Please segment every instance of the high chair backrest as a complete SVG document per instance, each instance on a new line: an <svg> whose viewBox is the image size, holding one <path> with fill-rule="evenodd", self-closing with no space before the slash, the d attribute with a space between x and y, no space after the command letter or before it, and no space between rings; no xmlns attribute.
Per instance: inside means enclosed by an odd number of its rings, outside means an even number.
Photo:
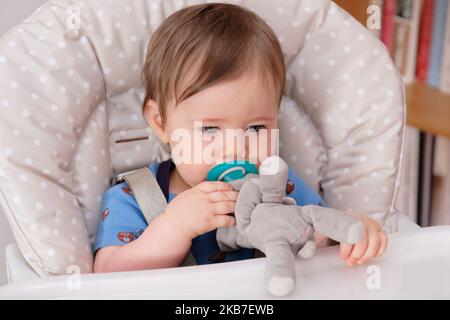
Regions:
<svg viewBox="0 0 450 320"><path fill-rule="evenodd" d="M18 244L27 261L40 276L63 274L75 269L84 272L92 272L92 256L91 245L94 241L103 193L111 184L111 177L168 158L142 116L141 105L144 94L140 76L147 45L152 33L165 18L180 8L205 1L151 0L54 0L45 4L26 20L0 39L0 201ZM314 189L322 192L326 201L331 207L368 214L381 223L385 231L391 232L396 230L394 202L398 187L399 166L405 119L405 101L402 81L382 43L369 31L331 1L323 0L287 0L280 2L265 0L227 1L247 7L262 17L274 30L283 48L287 72L287 81L280 110L280 154Z"/></svg>

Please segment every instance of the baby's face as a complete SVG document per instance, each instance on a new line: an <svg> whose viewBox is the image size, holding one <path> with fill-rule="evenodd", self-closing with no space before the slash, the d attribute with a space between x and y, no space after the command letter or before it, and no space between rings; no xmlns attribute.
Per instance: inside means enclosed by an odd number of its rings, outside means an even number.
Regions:
<svg viewBox="0 0 450 320"><path fill-rule="evenodd" d="M275 152L273 144L277 138L272 134L277 133L278 121L278 100L275 90L266 86L258 75L249 73L238 79L217 84L198 93L183 101L175 107L171 104L166 111L166 124L164 130L172 150L172 158L175 163L179 176L191 187L205 180L208 171L215 165L223 161L234 160L247 160L259 165L261 161ZM227 141L226 135L230 135ZM190 138L186 139L187 134Z"/></svg>

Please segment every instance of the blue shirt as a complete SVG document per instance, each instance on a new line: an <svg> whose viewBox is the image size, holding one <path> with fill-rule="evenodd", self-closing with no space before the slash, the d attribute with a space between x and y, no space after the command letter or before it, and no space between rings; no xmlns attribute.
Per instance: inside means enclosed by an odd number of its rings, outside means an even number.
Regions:
<svg viewBox="0 0 450 320"><path fill-rule="evenodd" d="M126 244L138 238L148 225L142 212L126 181L114 185L107 190L104 196L94 249L95 254L98 249L109 246L116 246ZM220 252L216 239L216 230L214 230L198 236L192 240L192 244L191 251L197 264L205 264L226 261L233 261L254 258L254 249L243 248L232 252L227 252L225 256L217 257ZM314 191L289 168L288 177L288 195L294 199L298 205L317 205L326 206L324 200ZM154 162L148 167L155 177L168 202L170 202L176 195L168 191L170 171L174 167L173 163L170 159L160 163Z"/></svg>

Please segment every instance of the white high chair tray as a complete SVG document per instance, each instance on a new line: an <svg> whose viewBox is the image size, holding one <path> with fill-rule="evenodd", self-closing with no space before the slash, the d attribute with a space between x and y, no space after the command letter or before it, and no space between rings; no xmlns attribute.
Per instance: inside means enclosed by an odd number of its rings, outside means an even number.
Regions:
<svg viewBox="0 0 450 320"><path fill-rule="evenodd" d="M414 231L391 234L387 252L382 256L363 266L347 267L338 257L338 246L319 249L311 260L297 260L297 286L288 299L450 299L450 226L440 226L420 229ZM58 276L46 279L14 284L0 288L0 299L272 299L263 286L265 258L244 261L191 267L130 272L80 275L79 289L76 289L77 279L72 276Z"/></svg>

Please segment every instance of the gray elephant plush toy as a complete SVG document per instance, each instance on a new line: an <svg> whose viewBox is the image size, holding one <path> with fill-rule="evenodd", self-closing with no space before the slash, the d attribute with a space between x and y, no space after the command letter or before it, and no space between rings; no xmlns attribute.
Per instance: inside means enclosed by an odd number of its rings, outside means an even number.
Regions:
<svg viewBox="0 0 450 320"><path fill-rule="evenodd" d="M217 240L219 247L222 251L231 251L241 248L255 248L263 252L267 259L265 279L268 291L275 296L284 296L290 293L295 285L295 256L306 259L312 257L315 251L314 232L315 230L327 237L339 242L350 243L356 243L362 239L363 231L362 223L357 219L346 213L338 210L313 205L297 206L295 200L286 196L286 188L288 173L288 165L276 155L263 160L259 169L259 175L253 174L248 174L243 178L229 182L239 194L236 201L235 212L236 225L228 228L218 228L217 233Z"/></svg>

